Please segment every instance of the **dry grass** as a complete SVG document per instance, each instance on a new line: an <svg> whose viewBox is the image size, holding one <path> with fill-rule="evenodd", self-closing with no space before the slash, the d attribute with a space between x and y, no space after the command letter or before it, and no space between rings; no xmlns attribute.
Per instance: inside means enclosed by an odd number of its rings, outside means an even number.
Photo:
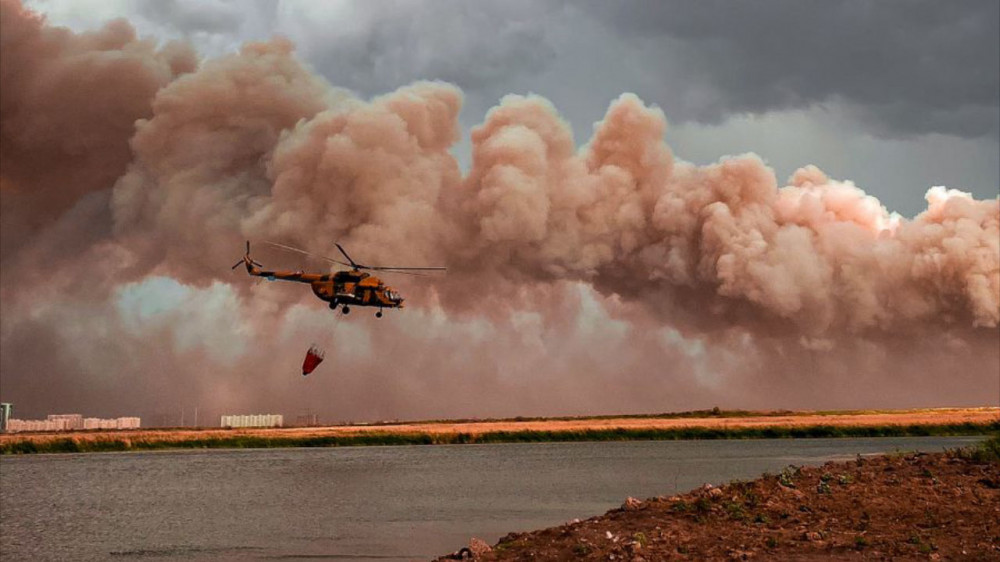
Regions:
<svg viewBox="0 0 1000 562"><path fill-rule="evenodd" d="M280 439L317 439L358 436L370 434L449 436L463 435L477 437L487 434L536 432L553 433L657 430L744 430L770 428L781 430L822 426L833 427L941 426L963 424L1000 424L1000 407L984 408L948 408L892 411L814 412L742 412L735 417L723 412L697 417L676 417L667 413L662 417L605 417L514 420L413 422L376 425L350 425L298 428L213 429L191 429L187 428L4 434L0 436L0 449L9 449L17 443L26 441L41 444L51 441L71 439L76 442L107 441L174 443L183 441L230 440L241 438Z"/></svg>

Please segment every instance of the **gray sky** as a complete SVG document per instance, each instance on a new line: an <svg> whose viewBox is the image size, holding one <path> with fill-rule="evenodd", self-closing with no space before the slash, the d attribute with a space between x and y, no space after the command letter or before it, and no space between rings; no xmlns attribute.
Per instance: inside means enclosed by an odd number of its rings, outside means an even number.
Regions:
<svg viewBox="0 0 1000 562"><path fill-rule="evenodd" d="M923 194L933 184L972 192L978 199L998 196L1000 170L1000 4L994 0L949 2L916 1L618 2L343 2L38 0L28 3L56 24L90 30L115 17L126 17L145 37L189 39L205 57L233 51L244 41L282 34L297 43L300 56L333 84L372 97L419 79L443 79L461 87L466 97L462 118L466 137L454 152L465 165L469 155L467 133L504 94L533 92L549 98L572 125L578 141L583 144L613 98L627 91L663 108L671 125L666 138L678 157L704 164L724 155L755 151L771 164L781 181L802 164L816 164L834 178L852 180L892 210L910 217L924 208Z"/></svg>

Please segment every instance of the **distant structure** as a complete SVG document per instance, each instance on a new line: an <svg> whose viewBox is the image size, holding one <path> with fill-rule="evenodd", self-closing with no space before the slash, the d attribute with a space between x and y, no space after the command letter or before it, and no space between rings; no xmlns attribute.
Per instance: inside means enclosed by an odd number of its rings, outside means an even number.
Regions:
<svg viewBox="0 0 1000 562"><path fill-rule="evenodd" d="M61 424L60 430L76 430L84 428L83 416L80 414L55 414L47 416L47 421L52 422L56 422L56 424Z"/></svg>
<svg viewBox="0 0 1000 562"><path fill-rule="evenodd" d="M295 421L294 425L298 427L312 427L319 426L319 418L317 414L310 413L308 414L301 414L297 415Z"/></svg>
<svg viewBox="0 0 1000 562"><path fill-rule="evenodd" d="M0 432L7 432L8 421L10 417L13 410L13 403L0 403Z"/></svg>
<svg viewBox="0 0 1000 562"><path fill-rule="evenodd" d="M225 415L221 416L221 426L227 428L262 427L281 427L283 424L283 416L279 414L252 414L248 415Z"/></svg>
<svg viewBox="0 0 1000 562"><path fill-rule="evenodd" d="M83 429L135 429L140 427L141 421L139 417L121 417L113 419L87 418L83 419Z"/></svg>
<svg viewBox="0 0 1000 562"><path fill-rule="evenodd" d="M91 418L84 418L79 414L57 414L48 416L46 420L33 420L7 419L4 431L15 432L48 431L64 431L88 429L133 429L141 427L141 420L137 417L122 417L109 419Z"/></svg>

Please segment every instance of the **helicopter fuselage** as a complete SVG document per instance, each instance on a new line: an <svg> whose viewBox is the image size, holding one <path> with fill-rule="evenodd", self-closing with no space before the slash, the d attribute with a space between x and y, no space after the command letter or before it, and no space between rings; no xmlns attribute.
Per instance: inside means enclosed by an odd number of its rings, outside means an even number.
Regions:
<svg viewBox="0 0 1000 562"><path fill-rule="evenodd" d="M372 266L356 263L339 243L334 244L348 262L345 262L315 255L300 249L272 242L266 243L286 250L326 260L339 265L350 267L350 269L333 273L307 273L302 271L272 270L265 270L262 264L252 259L250 255L250 241L246 240L246 254L231 269L236 269L242 263L250 275L268 279L308 283L317 297L328 303L331 310L341 306L344 314L350 313L350 306L375 307L379 309L374 316L382 317L382 308L403 308L404 300L398 292L387 286L377 277L362 270L373 270L414 275L422 275L431 271L446 271L446 267L398 267Z"/></svg>
<svg viewBox="0 0 1000 562"><path fill-rule="evenodd" d="M394 290L382 282L379 278L368 273L355 270L337 272L330 274L307 273L302 271L274 271L261 269L250 263L246 263L248 274L271 280L281 280L308 283L317 297L328 303L331 309L335 309L339 305L343 305L346 311L348 306L356 306L386 308L403 308L403 298Z"/></svg>

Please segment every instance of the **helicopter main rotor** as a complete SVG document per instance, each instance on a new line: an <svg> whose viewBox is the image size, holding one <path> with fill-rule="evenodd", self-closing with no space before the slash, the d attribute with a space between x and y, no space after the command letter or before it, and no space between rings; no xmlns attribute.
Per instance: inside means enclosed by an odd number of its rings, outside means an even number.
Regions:
<svg viewBox="0 0 1000 562"><path fill-rule="evenodd" d="M339 243L335 243L335 246L348 261L348 263L328 257L315 254L296 248L275 242L265 241L264 243L293 252L323 260L332 263L352 268L354 270L364 270L379 271L389 273L395 273L418 276L426 276L426 274L417 272L440 271L447 271L447 267L406 267L372 266L356 263Z"/></svg>

